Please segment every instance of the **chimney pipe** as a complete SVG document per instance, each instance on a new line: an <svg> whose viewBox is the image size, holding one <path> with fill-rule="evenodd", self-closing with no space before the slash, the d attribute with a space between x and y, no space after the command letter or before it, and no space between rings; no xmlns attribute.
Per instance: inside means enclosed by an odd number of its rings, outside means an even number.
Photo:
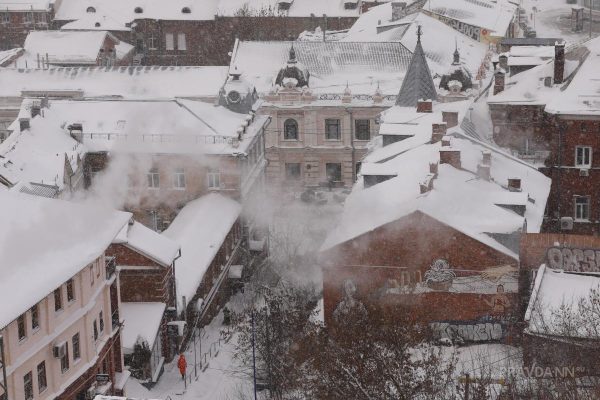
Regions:
<svg viewBox="0 0 600 400"><path fill-rule="evenodd" d="M500 70L497 70L494 76L494 90L493 94L495 95L503 91L504 91L505 85L505 74L502 69L498 69Z"/></svg>
<svg viewBox="0 0 600 400"><path fill-rule="evenodd" d="M392 9L392 16L391 21L396 21L404 17L405 15L405 9L408 3L404 2L392 1L391 5Z"/></svg>
<svg viewBox="0 0 600 400"><path fill-rule="evenodd" d="M499 67L503 69L505 72L508 71L508 56L505 54L501 54L499 57L499 64L498 62Z"/></svg>
<svg viewBox="0 0 600 400"><path fill-rule="evenodd" d="M480 179L483 179L487 181L490 181L491 177L491 170L490 165L484 164L478 164L477 169L477 174Z"/></svg>
<svg viewBox="0 0 600 400"><path fill-rule="evenodd" d="M482 152L482 164L486 165L491 166L491 153L489 150L485 150L483 151Z"/></svg>
<svg viewBox="0 0 600 400"><path fill-rule="evenodd" d="M447 132L447 128L446 123L433 123L432 126L432 132L431 143L436 143L440 141L446 133Z"/></svg>
<svg viewBox="0 0 600 400"><path fill-rule="evenodd" d="M514 192L521 191L521 179L519 178L508 178L508 187L509 191Z"/></svg>
<svg viewBox="0 0 600 400"><path fill-rule="evenodd" d="M565 59L565 45L564 41L555 43L554 72L554 83L559 84L563 83L564 79Z"/></svg>
<svg viewBox="0 0 600 400"><path fill-rule="evenodd" d="M429 100L422 99L417 101L417 113L432 113L432 102L433 101Z"/></svg>
<svg viewBox="0 0 600 400"><path fill-rule="evenodd" d="M452 165L455 169L461 169L461 159L460 150L456 150L451 148L444 148L440 150L440 164L448 164Z"/></svg>
<svg viewBox="0 0 600 400"><path fill-rule="evenodd" d="M452 128L456 126L458 126L458 112L456 112L442 111L442 118L443 122L445 122L447 126L447 128Z"/></svg>

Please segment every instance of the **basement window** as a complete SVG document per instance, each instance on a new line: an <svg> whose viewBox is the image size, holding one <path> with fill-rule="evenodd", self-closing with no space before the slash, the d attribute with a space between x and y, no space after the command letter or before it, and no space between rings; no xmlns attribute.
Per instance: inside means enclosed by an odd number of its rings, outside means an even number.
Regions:
<svg viewBox="0 0 600 400"><path fill-rule="evenodd" d="M183 7L181 12L185 14L189 14L191 13L191 9L188 7Z"/></svg>

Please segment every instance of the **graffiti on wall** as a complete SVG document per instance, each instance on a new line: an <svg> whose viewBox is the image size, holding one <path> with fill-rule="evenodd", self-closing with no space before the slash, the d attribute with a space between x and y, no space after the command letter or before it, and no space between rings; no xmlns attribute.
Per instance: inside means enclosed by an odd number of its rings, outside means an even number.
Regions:
<svg viewBox="0 0 600 400"><path fill-rule="evenodd" d="M571 272L600 272L600 250L573 248L568 248L552 247L547 250L547 266L552 269L559 269Z"/></svg>
<svg viewBox="0 0 600 400"><path fill-rule="evenodd" d="M480 41L482 32L482 29L479 27L464 23L455 19L447 18L449 17L439 16L439 20L447 25L469 37L477 41Z"/></svg>
<svg viewBox="0 0 600 400"><path fill-rule="evenodd" d="M433 333L434 339L448 339L454 342L483 342L500 340L506 336L506 330L503 325L497 322L482 322L476 321L472 322L461 321L457 322L435 322L430 324Z"/></svg>

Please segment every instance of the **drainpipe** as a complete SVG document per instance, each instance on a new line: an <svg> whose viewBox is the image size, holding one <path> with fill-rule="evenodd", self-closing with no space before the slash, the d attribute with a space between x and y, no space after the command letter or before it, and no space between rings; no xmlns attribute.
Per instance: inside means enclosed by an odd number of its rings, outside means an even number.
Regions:
<svg viewBox="0 0 600 400"><path fill-rule="evenodd" d="M175 261L179 259L181 256L181 247L178 252L178 254L174 259L172 263L173 279L172 277L173 295L173 299L175 303L175 307L177 311L177 301L176 280L175 265L176 265Z"/></svg>
<svg viewBox="0 0 600 400"><path fill-rule="evenodd" d="M349 108L346 107L344 110L349 114L350 120L350 131L351 139L350 137L351 147L352 170L352 183L353 185L356 180L356 164L355 157L354 134L354 128L353 111Z"/></svg>
<svg viewBox="0 0 600 400"><path fill-rule="evenodd" d="M558 221L560 221L561 215L561 202L560 195L561 191L560 187L561 187L562 163L562 150L563 132L564 128L562 123L560 123L560 118L557 114L557 122L559 126L559 132L558 155L558 175L556 180L557 186L557 195L558 197L557 201Z"/></svg>

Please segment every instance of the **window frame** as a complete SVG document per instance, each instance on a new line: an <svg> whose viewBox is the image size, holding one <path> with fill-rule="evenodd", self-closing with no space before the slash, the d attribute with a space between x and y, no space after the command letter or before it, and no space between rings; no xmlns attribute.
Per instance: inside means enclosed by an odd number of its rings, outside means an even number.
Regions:
<svg viewBox="0 0 600 400"><path fill-rule="evenodd" d="M165 33L165 50L168 51L174 51L175 49L175 38L173 33Z"/></svg>
<svg viewBox="0 0 600 400"><path fill-rule="evenodd" d="M297 162L293 162L295 163L285 163L285 176L286 180L292 181L296 181L301 180L302 176L302 172L301 163ZM294 168L297 167L297 174L298 175L294 176L290 173L292 165Z"/></svg>
<svg viewBox="0 0 600 400"><path fill-rule="evenodd" d="M23 375L24 395L25 400L31 400L34 398L33 387L33 378L32 371L30 371Z"/></svg>
<svg viewBox="0 0 600 400"><path fill-rule="evenodd" d="M355 119L355 124L354 128L355 128L354 132L355 140L362 141L367 141L371 140L371 123L370 119ZM359 124L364 124L366 123L366 139L361 137L359 137L359 126L364 129L365 125L361 125ZM361 136L365 134L365 132L361 132Z"/></svg>
<svg viewBox="0 0 600 400"><path fill-rule="evenodd" d="M300 140L299 139L299 128L298 123L295 119L291 118L287 118L284 122L283 129L283 140L296 141ZM294 130L293 134L288 134L288 127L293 129Z"/></svg>
<svg viewBox="0 0 600 400"><path fill-rule="evenodd" d="M158 50L157 41L158 43L157 38L156 39L152 33L148 38L148 50Z"/></svg>
<svg viewBox="0 0 600 400"><path fill-rule="evenodd" d="M342 163L335 162L333 163L325 163L325 168L326 178L327 182L342 182L343 180L343 167ZM339 180L332 179L332 180L329 179L330 175L328 171L328 166L330 165L334 165L339 166Z"/></svg>
<svg viewBox="0 0 600 400"><path fill-rule="evenodd" d="M17 329L19 343L27 339L27 326L26 322L25 313L22 313L17 319Z"/></svg>
<svg viewBox="0 0 600 400"><path fill-rule="evenodd" d="M574 198L574 220L580 222L585 222L590 221L591 213L591 197L586 195L581 196L577 194ZM588 214L582 218L578 217L580 209L582 210L582 214ZM579 203L577 202L584 199L584 203Z"/></svg>
<svg viewBox="0 0 600 400"><path fill-rule="evenodd" d="M5 24L10 24L11 19L10 17L10 13L8 12L1 12L0 15L0 23Z"/></svg>
<svg viewBox="0 0 600 400"><path fill-rule="evenodd" d="M81 357L80 337L80 333L78 331L77 333L73 335L71 339L73 350L73 360L75 361L80 359Z"/></svg>
<svg viewBox="0 0 600 400"><path fill-rule="evenodd" d="M96 319L94 319L93 322L93 336L94 342L97 342L99 337L98 324Z"/></svg>
<svg viewBox="0 0 600 400"><path fill-rule="evenodd" d="M32 331L36 331L36 330L40 329L39 308L39 304L35 304L35 305L31 307L30 311L31 317L31 323Z"/></svg>
<svg viewBox="0 0 600 400"><path fill-rule="evenodd" d="M60 358L60 362L61 372L63 374L69 370L70 366L69 359L69 355L68 342L65 342L65 352L64 356Z"/></svg>
<svg viewBox="0 0 600 400"><path fill-rule="evenodd" d="M173 185L174 189L181 190L185 190L186 188L185 168L176 168L174 174L173 181Z"/></svg>
<svg viewBox="0 0 600 400"><path fill-rule="evenodd" d="M592 164L593 151L591 146L582 146L578 145L575 149L575 167L582 168L591 168ZM582 152L581 156L582 162L579 161L580 157L579 152ZM586 158L588 158L587 163L585 161Z"/></svg>
<svg viewBox="0 0 600 400"><path fill-rule="evenodd" d="M208 189L220 189L221 187L221 175L220 171L216 170L209 170L207 173L207 185Z"/></svg>
<svg viewBox="0 0 600 400"><path fill-rule="evenodd" d="M187 46L186 37L185 33L181 32L177 34L177 50L180 51L187 51Z"/></svg>
<svg viewBox="0 0 600 400"><path fill-rule="evenodd" d="M74 282L72 278L68 280L67 280L66 284L67 294L67 302L70 303L76 300L75 295Z"/></svg>
<svg viewBox="0 0 600 400"><path fill-rule="evenodd" d="M48 387L47 382L47 372L46 368L45 359L38 364L36 368L38 385L38 393L43 393L47 388Z"/></svg>
<svg viewBox="0 0 600 400"><path fill-rule="evenodd" d="M158 169L159 168L154 167L152 168L151 168L147 174L147 178L148 188L151 189L159 189L160 187L160 175Z"/></svg>
<svg viewBox="0 0 600 400"><path fill-rule="evenodd" d="M342 139L341 130L341 120L338 118L326 118L325 121L325 140L330 141L339 141ZM331 135L330 128L334 126L337 126L337 130L336 137L332 137Z"/></svg>
<svg viewBox="0 0 600 400"><path fill-rule="evenodd" d="M29 11L25 13L25 15L24 20L25 24L31 24L35 23L35 17L33 12Z"/></svg>
<svg viewBox="0 0 600 400"><path fill-rule="evenodd" d="M100 310L99 313L98 322L99 320L99 330L100 334L104 333L104 329L105 325L104 320L103 310Z"/></svg>
<svg viewBox="0 0 600 400"><path fill-rule="evenodd" d="M54 308L55 312L59 312L63 310L62 288L62 286L54 290L53 294L54 300Z"/></svg>

